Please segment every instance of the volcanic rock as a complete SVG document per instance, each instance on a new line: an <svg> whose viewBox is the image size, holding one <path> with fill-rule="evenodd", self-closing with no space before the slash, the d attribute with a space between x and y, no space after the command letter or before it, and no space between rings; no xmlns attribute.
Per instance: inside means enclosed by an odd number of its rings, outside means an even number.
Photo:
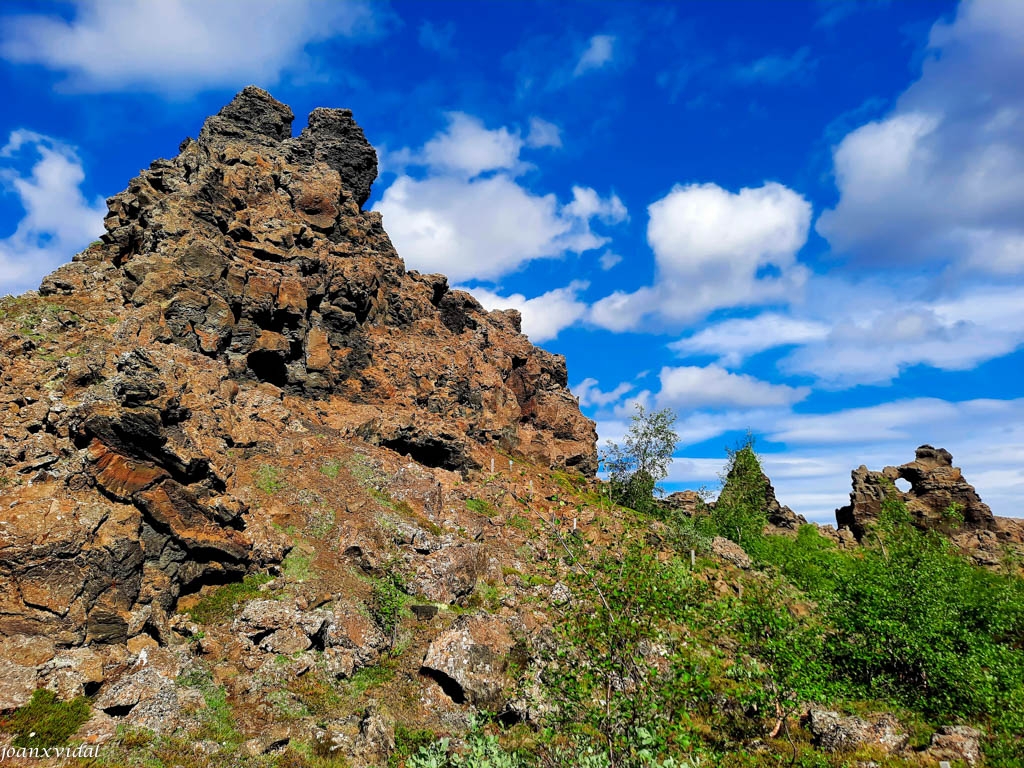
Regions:
<svg viewBox="0 0 1024 768"><path fill-rule="evenodd" d="M593 475L597 468L596 431L568 389L565 360L530 344L514 311L486 312L470 294L451 290L444 276L408 272L389 240L379 214L362 210L377 172L376 154L347 109L315 109L300 135L292 137L292 111L260 89L248 87L181 146L175 159L155 161L109 201L103 237L43 281L39 291L0 302L0 638L47 637L60 648L117 646L143 634L165 645L176 637L170 618L182 597L279 563L290 546L276 518L288 514L254 492L259 456L300 465L303 443L376 446L422 465L395 482L403 508L431 517L442 513L441 477L448 487L500 450L539 465ZM478 551L465 545L414 567L420 594L447 602L472 590L481 565ZM267 648L285 652L325 640L321 628L259 627L246 625ZM39 664L25 665L2 644L0 655L13 685L2 707L16 706L47 674ZM398 504L378 488L375 504L344 522L363 531L374 524L377 504ZM347 648L355 666L373 655ZM284 485L272 476L267 493Z"/></svg>
<svg viewBox="0 0 1024 768"><path fill-rule="evenodd" d="M952 455L946 450L924 445L917 449L915 461L896 467L885 467L881 472L869 470L863 465L852 472L852 488L849 505L836 510L837 526L849 528L858 540L862 539L868 528L878 520L884 500L890 495L903 501L918 527L948 531L956 529L969 531L992 530L995 521L990 509L981 499L973 487L963 477L960 469L952 465ZM910 491L903 492L893 485L898 478L910 483Z"/></svg>

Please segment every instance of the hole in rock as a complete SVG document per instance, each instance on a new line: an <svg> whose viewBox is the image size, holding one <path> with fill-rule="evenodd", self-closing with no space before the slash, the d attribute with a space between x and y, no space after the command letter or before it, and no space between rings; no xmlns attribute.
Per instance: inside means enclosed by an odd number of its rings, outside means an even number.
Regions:
<svg viewBox="0 0 1024 768"><path fill-rule="evenodd" d="M249 354L247 360L249 369L258 380L267 382L283 388L287 383L287 369L284 361L278 353L264 350L259 350Z"/></svg>
<svg viewBox="0 0 1024 768"><path fill-rule="evenodd" d="M522 722L522 716L513 710L507 709L497 715L497 721L503 726L507 728L518 724Z"/></svg>
<svg viewBox="0 0 1024 768"><path fill-rule="evenodd" d="M93 681L83 683L83 691L85 696L90 697L95 696L98 692L102 685L102 682L98 682Z"/></svg>
<svg viewBox="0 0 1024 768"><path fill-rule="evenodd" d="M183 597L197 593L206 587L218 587L233 583L241 582L246 575L245 571L233 570L211 570L186 583L182 583L180 588L179 597Z"/></svg>
<svg viewBox="0 0 1024 768"><path fill-rule="evenodd" d="M905 493L910 491L912 487L910 482L903 478L899 478L894 481L896 486L900 491Z"/></svg>
<svg viewBox="0 0 1024 768"><path fill-rule="evenodd" d="M123 705L107 707L103 709L105 713L113 717L124 717L128 715L135 706L135 704L131 704L127 705Z"/></svg>
<svg viewBox="0 0 1024 768"><path fill-rule="evenodd" d="M465 466L464 457L453 447L439 441L428 438L418 441L403 437L397 437L392 439L382 441L381 445L393 451L411 458L418 463L428 467L459 471Z"/></svg>
<svg viewBox="0 0 1024 768"><path fill-rule="evenodd" d="M444 692L451 700L457 704L464 704L466 700L465 694L460 684L448 675L441 671L426 667L421 667L420 673L438 683Z"/></svg>

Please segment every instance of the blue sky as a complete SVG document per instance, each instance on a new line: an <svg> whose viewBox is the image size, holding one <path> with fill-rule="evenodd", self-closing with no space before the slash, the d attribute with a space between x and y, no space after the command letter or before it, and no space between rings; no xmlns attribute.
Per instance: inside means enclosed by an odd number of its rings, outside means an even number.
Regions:
<svg viewBox="0 0 1024 768"><path fill-rule="evenodd" d="M752 430L781 500L819 522L845 501L852 467L903 463L925 441L947 448L997 514L1024 516L1024 4L1018 0L741 2L451 3L183 0L133 4L77 0L2 4L0 21L0 293L24 291L100 233L104 201L154 158L173 156L180 141L245 85L257 83L294 108L297 131L313 106L349 106L381 156L382 171L371 200L409 268L445 272L491 307L516 306L533 341L567 356L573 389L604 439L621 437L635 403L676 410L681 440L667 488L715 486L726 449Z"/></svg>

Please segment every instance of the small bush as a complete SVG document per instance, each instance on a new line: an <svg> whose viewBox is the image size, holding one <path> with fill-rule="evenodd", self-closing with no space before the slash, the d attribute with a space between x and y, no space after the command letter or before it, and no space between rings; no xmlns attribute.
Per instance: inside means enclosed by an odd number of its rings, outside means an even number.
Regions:
<svg viewBox="0 0 1024 768"><path fill-rule="evenodd" d="M393 643L404 612L406 598L400 576L394 572L388 572L384 577L374 583L369 607L371 616L380 629L390 638Z"/></svg>
<svg viewBox="0 0 1024 768"><path fill-rule="evenodd" d="M491 516L494 514L494 510L488 502L481 499L471 498L466 500L466 506L469 510L481 515L487 516Z"/></svg>

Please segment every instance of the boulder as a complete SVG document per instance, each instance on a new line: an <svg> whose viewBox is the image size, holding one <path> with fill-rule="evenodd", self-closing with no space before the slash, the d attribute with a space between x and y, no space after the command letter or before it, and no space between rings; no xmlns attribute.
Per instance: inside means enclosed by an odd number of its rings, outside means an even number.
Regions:
<svg viewBox="0 0 1024 768"><path fill-rule="evenodd" d="M981 746L982 733L976 729L966 726L950 726L941 726L938 731L932 735L929 746L925 752L928 756L940 761L962 762L970 766L981 764L983 757Z"/></svg>
<svg viewBox="0 0 1024 768"><path fill-rule="evenodd" d="M511 651L518 645L508 620L487 614L461 615L448 631L443 632L431 642L421 666L421 672L438 684L456 704L468 703L480 709L498 712L503 702L504 694L511 681L505 675Z"/></svg>
<svg viewBox="0 0 1024 768"><path fill-rule="evenodd" d="M391 242L379 213L363 210L377 172L377 154L348 109L315 109L300 134L292 136L293 111L261 89L249 86L202 126L197 138L183 140L175 158L156 160L109 200L102 238L44 280L38 292L10 299L0 316L0 525L0 636L29 635L51 638L62 647L125 645L141 634L165 644L179 597L277 566L287 551L271 509L258 506L252 478L261 456L287 456L299 448L280 449L296 433L370 444L417 464L394 475L393 496L427 518L442 513L442 477L470 474L499 449L547 466L594 476L597 468L596 431L569 389L565 359L535 346L522 333L517 312L489 312L468 293L451 289L445 277L408 271ZM434 553L413 579L424 598L449 603L470 593L480 570L479 552L470 547ZM262 627L239 625L270 648L297 648L305 643L289 626ZM13 668L18 701L32 673ZM316 646L315 634L302 625L298 630Z"/></svg>
<svg viewBox="0 0 1024 768"><path fill-rule="evenodd" d="M892 715L885 713L871 716L867 719L854 716L845 717L834 711L813 708L808 711L804 719L804 724L814 737L815 743L824 751L833 753L854 751L863 747L874 747L887 754L898 753L906 747L909 741L909 736L904 728Z"/></svg>
<svg viewBox="0 0 1024 768"><path fill-rule="evenodd" d="M714 555L743 569L749 569L752 564L750 557L739 545L723 537L714 537L711 543L711 550Z"/></svg>

